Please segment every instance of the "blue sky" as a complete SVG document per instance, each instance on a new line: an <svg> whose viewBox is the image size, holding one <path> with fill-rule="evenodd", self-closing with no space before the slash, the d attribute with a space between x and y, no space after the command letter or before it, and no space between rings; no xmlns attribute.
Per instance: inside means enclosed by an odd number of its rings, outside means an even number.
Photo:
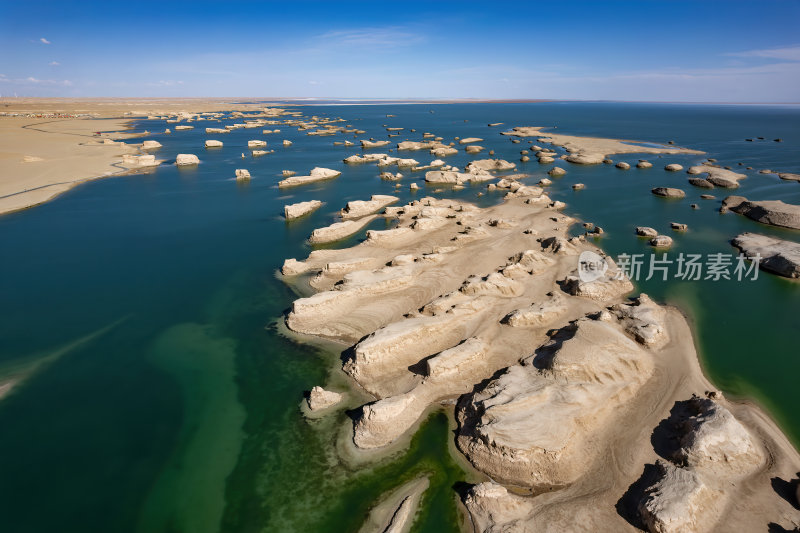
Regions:
<svg viewBox="0 0 800 533"><path fill-rule="evenodd" d="M242 2L60 1L15 2L0 0L0 95L53 96L219 96L268 97L570 99L755 102L800 102L800 0L645 1L457 2Z"/></svg>

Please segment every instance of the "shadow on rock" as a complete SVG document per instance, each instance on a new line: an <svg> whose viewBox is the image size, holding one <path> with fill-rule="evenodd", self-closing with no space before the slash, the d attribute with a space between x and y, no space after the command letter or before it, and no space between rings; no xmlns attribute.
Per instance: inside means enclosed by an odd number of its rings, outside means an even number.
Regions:
<svg viewBox="0 0 800 533"><path fill-rule="evenodd" d="M615 506L618 514L630 524L638 529L648 530L642 519L638 509L639 505L645 498L647 489L656 483L660 477L660 473L658 467L653 464L646 464L642 474L638 480L634 482L617 502Z"/></svg>

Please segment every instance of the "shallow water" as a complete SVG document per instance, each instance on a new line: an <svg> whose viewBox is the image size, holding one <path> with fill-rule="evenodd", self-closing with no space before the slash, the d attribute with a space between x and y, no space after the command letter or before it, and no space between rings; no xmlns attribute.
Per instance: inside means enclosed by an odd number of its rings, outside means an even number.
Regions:
<svg viewBox="0 0 800 533"><path fill-rule="evenodd" d="M172 160L177 153L197 153L203 164L187 171L166 165L149 174L94 181L34 209L1 217L0 381L10 373L23 380L0 404L0 515L8 531L144 532L191 531L357 531L368 509L387 491L424 472L433 476L415 530L432 532L457 530L456 485L473 479L448 455L453 426L443 414L433 414L405 451L360 469L338 463L332 447L341 427L350 424L345 413L309 424L298 411L303 391L329 380L328 371L338 366L338 354L288 340L273 323L290 304L294 293L273 274L286 257L304 258L311 249L303 242L313 228L327 224L346 201L394 191L393 183L381 181L374 165L347 167L340 159L361 150L331 145L342 137L312 137L283 126L281 134L261 135L260 129L207 137L202 130L217 123L197 122L195 130L148 136L164 144L157 157ZM686 184L686 174L664 172L664 163L690 164L712 156L722 164L800 172L800 111L796 107L578 103L347 106L300 107L307 115L340 116L377 139L386 137L382 124L416 129L392 140L419 139L425 130L444 137L484 137L479 144L514 162L528 142L513 144L498 132L515 125L555 126L559 132L675 144L707 151L708 156L643 156L654 163L653 169L622 171L607 165L584 167L562 163L569 173L554 184L552 196L567 201L569 213L602 226L607 234L597 242L611 255L651 252L632 232L636 225L650 225L670 235L669 221L688 222L690 231L676 235L672 253L734 253L727 241L741 231L757 231L800 242L800 232L767 228L736 214L717 214L718 201L698 200L702 191ZM692 317L705 368L715 383L729 393L757 397L800 443L799 391L795 385L800 366L794 340L800 328L800 285L761 272L757 281L728 282L642 281L638 286L656 298L678 304ZM736 194L800 203L800 185L751 171ZM316 165L344 170L339 179L284 191L274 187L283 168L304 173ZM313 198L325 201L325 206L305 219L286 224L280 215L284 204ZM436 193L424 188L417 195L457 196L486 205L502 200L502 192L476 196L484 187ZM266 139L277 153L241 160L248 139ZM687 191L686 200L669 202L648 193L652 186L677 186ZM232 180L235 168L249 168L254 180L244 186ZM413 197L406 184L425 176L403 174L401 202ZM220 138L226 147L212 151L201 148L205 138ZM547 169L534 161L518 167L539 177ZM462 152L446 160L461 167L471 159ZM167 124L147 120L138 127L162 131ZM425 151L405 155L427 162ZM586 183L585 191L572 192L570 185ZM634 163L639 156L612 157ZM717 188L718 200L729 194ZM767 141L745 142L762 135ZM281 139L295 141L284 149ZM386 224L376 220L367 229Z"/></svg>

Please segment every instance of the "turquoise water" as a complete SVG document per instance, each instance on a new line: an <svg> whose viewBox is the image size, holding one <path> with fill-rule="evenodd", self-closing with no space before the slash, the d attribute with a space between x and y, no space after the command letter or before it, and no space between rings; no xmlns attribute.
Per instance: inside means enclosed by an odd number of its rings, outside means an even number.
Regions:
<svg viewBox="0 0 800 533"><path fill-rule="evenodd" d="M22 381L0 404L0 516L7 531L146 532L357 531L367 511L383 493L425 472L433 477L416 527L417 531L457 531L456 485L475 478L450 456L453 422L434 412L406 451L358 468L338 461L333 444L348 421L346 413L310 424L298 409L304 390L338 377L338 353L286 339L275 325L294 295L274 274L286 257L304 257L311 249L303 242L313 228L328 224L346 201L394 191L372 165L346 167L340 159L359 150L331 145L341 137L311 137L284 126L280 134L262 136L259 130L237 130L222 137L224 149L205 151L203 127L217 124L198 122L195 130L147 137L163 142L157 157L172 160L177 153L197 153L203 164L184 171L167 164L150 174L99 180L76 188L48 204L0 218L0 381L11 374ZM514 125L556 126L560 132L676 144L704 150L722 164L800 172L800 110L794 107L571 103L304 107L304 114L344 118L376 139L386 136L383 124L417 129L414 140L426 130L446 138L476 136L499 156L516 161L527 140L515 145L497 133ZM800 329L800 285L762 273L755 282L641 282L640 287L654 297L680 305L693 320L704 365L712 379L728 393L754 397L765 404L795 441L800 442L799 390L794 386L800 369L794 337ZM568 202L569 213L602 226L607 234L597 242L611 254L650 252L633 234L633 226L649 224L667 233L669 221L687 222L691 230L675 237L674 252L733 252L727 241L741 231L758 231L800 242L799 232L766 228L737 215L716 213L718 202L697 200L702 192L687 185L685 174L662 171L665 162L693 163L706 156L644 156L654 162L654 169L622 171L606 165L587 167L563 164L569 173L554 184L552 195ZM737 195L800 203L800 185L750 171ZM284 168L304 173L316 165L344 170L340 179L284 192L274 187ZM288 225L280 215L284 204L313 198L325 201L322 210ZM499 201L503 195L469 187L460 192L423 190L420 195L456 196L486 205ZM248 139L265 138L276 153L242 161ZM651 186L684 187L688 199L671 203L651 196ZM249 168L253 180L244 186L232 180L235 168ZM410 200L407 182L424 178L405 174L400 200ZM545 171L535 161L519 167L538 176ZM137 127L163 131L167 124L148 120ZM743 141L757 136L784 138L784 143ZM470 158L461 152L447 161L462 167ZM586 189L575 194L569 185L584 182ZM407 155L426 163L428 154L418 152ZM282 138L295 141L289 149L279 145ZM489 122L505 122L505 127L487 128ZM616 158L634 163L638 156Z"/></svg>

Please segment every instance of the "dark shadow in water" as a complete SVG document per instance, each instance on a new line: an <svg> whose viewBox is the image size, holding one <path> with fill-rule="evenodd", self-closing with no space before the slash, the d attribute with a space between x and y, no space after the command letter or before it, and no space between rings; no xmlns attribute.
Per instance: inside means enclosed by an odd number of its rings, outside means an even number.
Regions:
<svg viewBox="0 0 800 533"><path fill-rule="evenodd" d="M463 502L467 496L472 487L476 485L462 481L457 481L451 486L452 490L458 494L460 500Z"/></svg>
<svg viewBox="0 0 800 533"><path fill-rule="evenodd" d="M345 413L350 420L354 423L358 421L362 416L362 409L363 405L355 408L345 410ZM372 402L368 402L364 405L366 405Z"/></svg>
<svg viewBox="0 0 800 533"><path fill-rule="evenodd" d="M343 365L351 361L355 361L355 348L358 344L358 343L367 338L367 336L363 336L360 340L344 350L340 354L340 359Z"/></svg>

